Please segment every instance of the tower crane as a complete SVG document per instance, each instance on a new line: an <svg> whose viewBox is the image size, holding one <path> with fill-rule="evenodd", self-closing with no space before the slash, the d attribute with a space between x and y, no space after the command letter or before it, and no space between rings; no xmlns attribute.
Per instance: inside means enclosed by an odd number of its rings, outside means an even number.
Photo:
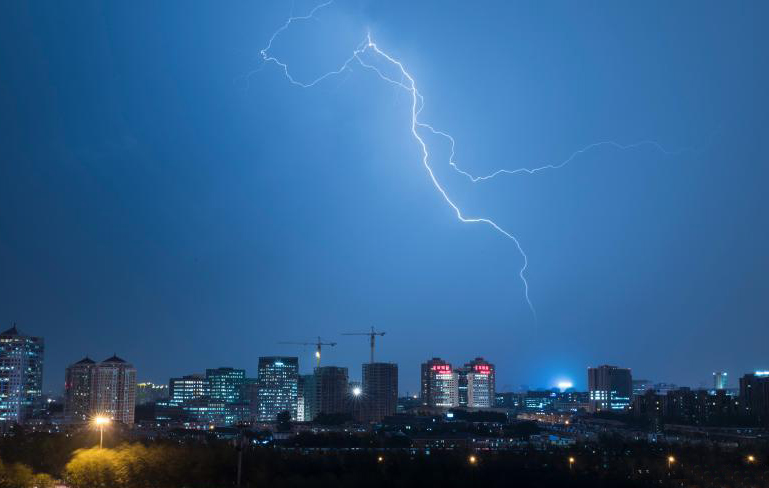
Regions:
<svg viewBox="0 0 769 488"><path fill-rule="evenodd" d="M374 363L374 359L375 339L376 336L384 336L386 332L376 331L372 325L370 332L358 332L344 333L341 335L362 335L370 337L370 363Z"/></svg>
<svg viewBox="0 0 769 488"><path fill-rule="evenodd" d="M277 343L280 344L298 345L307 346L312 345L316 346L316 350L315 354L316 360L316 367L320 367L321 353L321 346L330 346L332 347L338 344L335 342L322 342L322 338L318 336L316 342L302 342L282 341Z"/></svg>

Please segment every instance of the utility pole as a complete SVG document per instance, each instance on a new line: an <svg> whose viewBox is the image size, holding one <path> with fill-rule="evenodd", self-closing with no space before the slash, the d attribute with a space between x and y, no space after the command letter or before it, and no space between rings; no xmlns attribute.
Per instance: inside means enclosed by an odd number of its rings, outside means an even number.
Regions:
<svg viewBox="0 0 769 488"><path fill-rule="evenodd" d="M241 429L238 439L236 448L238 452L237 475L237 487L239 488L241 487L242 471L243 443L243 433Z"/></svg>
<svg viewBox="0 0 769 488"><path fill-rule="evenodd" d="M372 325L370 332L343 333L342 335L362 335L370 337L370 363L374 363L375 338L377 336L384 336L386 332L380 332L376 331Z"/></svg>

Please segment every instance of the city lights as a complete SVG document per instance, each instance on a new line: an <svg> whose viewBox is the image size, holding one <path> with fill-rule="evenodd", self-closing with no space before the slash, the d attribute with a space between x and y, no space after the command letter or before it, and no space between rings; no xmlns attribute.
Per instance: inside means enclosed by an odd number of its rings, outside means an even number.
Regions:
<svg viewBox="0 0 769 488"><path fill-rule="evenodd" d="M362 388L357 386L352 389L352 395L356 397L359 397L362 393Z"/></svg>
<svg viewBox="0 0 769 488"><path fill-rule="evenodd" d="M477 459L475 455L470 455L468 459L469 463L472 465L478 464L477 463Z"/></svg>

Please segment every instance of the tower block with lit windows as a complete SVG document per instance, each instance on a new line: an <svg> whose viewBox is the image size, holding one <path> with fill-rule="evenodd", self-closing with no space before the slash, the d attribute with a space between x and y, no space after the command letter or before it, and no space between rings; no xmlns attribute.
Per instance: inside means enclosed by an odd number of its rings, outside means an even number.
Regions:
<svg viewBox="0 0 769 488"><path fill-rule="evenodd" d="M136 369L129 363L115 355L99 363L97 363L87 357L67 367L65 377L65 417L68 423L81 423L89 421L93 418L100 417L128 425L133 425L134 421L136 398Z"/></svg>

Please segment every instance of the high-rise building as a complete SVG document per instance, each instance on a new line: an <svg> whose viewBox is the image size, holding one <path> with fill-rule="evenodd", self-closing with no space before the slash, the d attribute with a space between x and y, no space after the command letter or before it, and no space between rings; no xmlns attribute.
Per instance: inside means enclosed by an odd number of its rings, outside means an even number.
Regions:
<svg viewBox="0 0 769 488"><path fill-rule="evenodd" d="M191 402L199 399L208 395L208 382L203 374L193 374L169 379L169 402L178 405Z"/></svg>
<svg viewBox="0 0 769 488"><path fill-rule="evenodd" d="M90 418L92 414L91 397L91 392L95 362L86 356L85 358L67 367L65 374L65 421L69 423L80 423L87 422Z"/></svg>
<svg viewBox="0 0 769 488"><path fill-rule="evenodd" d="M206 370L206 376L208 391L208 395L212 400L223 402L229 404L242 402L243 387L246 381L246 373L244 369L236 369L229 367L222 367Z"/></svg>
<svg viewBox="0 0 769 488"><path fill-rule="evenodd" d="M746 374L740 379L740 404L744 410L745 415L754 419L764 425L769 426L769 371L755 371L757 372Z"/></svg>
<svg viewBox="0 0 769 488"><path fill-rule="evenodd" d="M316 400L315 397L316 390L315 381L315 376L311 374L309 375L301 375L298 377L297 396L297 421L304 422L308 422L313 420L312 406Z"/></svg>
<svg viewBox="0 0 769 488"><path fill-rule="evenodd" d="M117 356L113 356L93 366L91 396L92 413L109 417L113 420L128 425L134 424L136 385L136 370L133 366Z"/></svg>
<svg viewBox="0 0 769 488"><path fill-rule="evenodd" d="M727 388L728 380L728 372L719 371L713 373L714 390L724 390Z"/></svg>
<svg viewBox="0 0 769 488"><path fill-rule="evenodd" d="M65 377L65 417L68 422L75 423L85 422L96 416L104 416L127 425L133 425L136 402L136 370L133 366L117 356L113 356L97 364L87 357L67 367Z"/></svg>
<svg viewBox="0 0 769 488"><path fill-rule="evenodd" d="M306 419L313 420L318 414L336 414L349 412L350 408L348 373L347 368L333 366L317 367L311 379L306 380L304 386L304 414Z"/></svg>
<svg viewBox="0 0 769 488"><path fill-rule="evenodd" d="M42 338L27 335L18 330L15 324L11 328L0 334L0 424L7 423L23 423L25 419L32 415L34 407L41 397L42 393L42 385L44 342Z"/></svg>
<svg viewBox="0 0 769 488"><path fill-rule="evenodd" d="M594 411L622 411L629 407L633 390L631 370L608 365L603 365L595 368L588 368L588 386L591 410Z"/></svg>
<svg viewBox="0 0 769 488"><path fill-rule="evenodd" d="M469 369L462 367L455 370L457 377L457 389L458 405L462 407L468 407L468 377Z"/></svg>
<svg viewBox="0 0 769 488"><path fill-rule="evenodd" d="M421 400L423 405L435 407L454 407L459 404L458 393L458 374L453 371L451 364L439 358L432 358L421 365Z"/></svg>
<svg viewBox="0 0 769 488"><path fill-rule="evenodd" d="M297 420L298 377L298 357L260 357L258 365L258 387L256 411L257 421L268 422L274 422L277 418L278 414L284 411L289 411L292 420Z"/></svg>
<svg viewBox="0 0 769 488"><path fill-rule="evenodd" d="M494 365L486 361L481 356L464 365L464 369L467 380L467 406L471 408L490 408L495 406L496 387L495 378L495 369Z"/></svg>
<svg viewBox="0 0 769 488"><path fill-rule="evenodd" d="M365 363L362 367L362 395L364 404L362 414L364 421L377 422L388 416L394 415L397 408L398 386L398 366L394 363Z"/></svg>

